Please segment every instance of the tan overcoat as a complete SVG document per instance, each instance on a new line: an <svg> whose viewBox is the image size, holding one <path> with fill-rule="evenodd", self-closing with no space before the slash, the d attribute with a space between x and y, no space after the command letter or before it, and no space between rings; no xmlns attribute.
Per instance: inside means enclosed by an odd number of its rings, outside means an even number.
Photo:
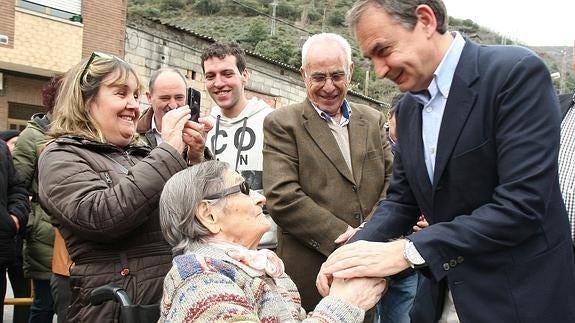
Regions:
<svg viewBox="0 0 575 323"><path fill-rule="evenodd" d="M385 120L382 113L365 105L350 104L352 112L348 126L353 174L345 162L339 147L325 120L321 118L307 99L302 103L278 109L267 116L264 122L263 182L269 210L273 218L280 227L277 253L285 263L287 272L296 284L301 294L302 304L307 311L312 310L321 298L315 286L316 277L321 265L336 247L334 240L350 226L357 227L368 217L376 203L385 196L392 170L392 155L384 127Z"/></svg>

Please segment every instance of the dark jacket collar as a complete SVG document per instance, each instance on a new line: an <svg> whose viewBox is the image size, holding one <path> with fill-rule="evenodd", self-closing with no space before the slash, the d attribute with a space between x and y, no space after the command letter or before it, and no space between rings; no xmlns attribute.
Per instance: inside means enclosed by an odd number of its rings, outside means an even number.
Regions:
<svg viewBox="0 0 575 323"><path fill-rule="evenodd" d="M561 110L561 115L563 119L567 113L569 109L573 107L575 102L575 93L571 93L569 94L565 94L559 95L559 99Z"/></svg>
<svg viewBox="0 0 575 323"><path fill-rule="evenodd" d="M149 108L145 110L143 114L140 117L137 123L136 131L140 134L143 135L150 130L151 130L152 126L152 119L154 115L153 109L150 106Z"/></svg>

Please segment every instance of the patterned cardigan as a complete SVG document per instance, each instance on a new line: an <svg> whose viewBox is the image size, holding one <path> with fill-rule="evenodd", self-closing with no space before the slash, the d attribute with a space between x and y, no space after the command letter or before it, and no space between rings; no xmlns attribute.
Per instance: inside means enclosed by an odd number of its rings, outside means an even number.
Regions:
<svg viewBox="0 0 575 323"><path fill-rule="evenodd" d="M172 268L165 278L161 309L161 316L159 322L227 322L231 321L254 322L363 322L364 311L334 296L328 296L319 303L313 312L308 317L302 307L298 291L292 280L285 274L275 279L259 272L229 257L224 250L203 243L195 242L190 252L174 258Z"/></svg>

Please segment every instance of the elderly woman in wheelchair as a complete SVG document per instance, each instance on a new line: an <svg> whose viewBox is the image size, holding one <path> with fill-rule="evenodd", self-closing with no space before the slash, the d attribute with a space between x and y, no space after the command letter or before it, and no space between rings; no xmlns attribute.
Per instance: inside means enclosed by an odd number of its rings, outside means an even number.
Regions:
<svg viewBox="0 0 575 323"><path fill-rule="evenodd" d="M306 314L300 303L299 295L295 284L284 272L283 263L275 253L267 249L256 250L259 240L271 225L261 211L266 198L251 189L240 175L232 170L228 164L218 161L206 161L177 173L166 183L160 199L160 218L162 231L174 254L173 265L165 279L161 307L161 316L159 322L268 321L313 322L317 321L340 322L363 322L365 310L374 306L385 289L385 280L364 278L333 281L330 294L321 301L312 313Z"/></svg>

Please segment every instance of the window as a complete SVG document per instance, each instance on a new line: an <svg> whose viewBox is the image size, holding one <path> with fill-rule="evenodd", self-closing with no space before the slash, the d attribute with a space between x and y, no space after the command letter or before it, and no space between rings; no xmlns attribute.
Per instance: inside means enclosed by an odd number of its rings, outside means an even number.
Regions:
<svg viewBox="0 0 575 323"><path fill-rule="evenodd" d="M21 131L25 129L27 125L27 121L18 120L14 119L8 119L9 129L12 130L17 130Z"/></svg>
<svg viewBox="0 0 575 323"><path fill-rule="evenodd" d="M24 104L12 102L8 102L8 123L9 129L15 129L22 130L26 127L28 119L29 121L34 113L45 112L44 108L40 106Z"/></svg>
<svg viewBox="0 0 575 323"><path fill-rule="evenodd" d="M82 22L81 11L81 0L17 0L17 6L21 8L68 20L76 22Z"/></svg>

